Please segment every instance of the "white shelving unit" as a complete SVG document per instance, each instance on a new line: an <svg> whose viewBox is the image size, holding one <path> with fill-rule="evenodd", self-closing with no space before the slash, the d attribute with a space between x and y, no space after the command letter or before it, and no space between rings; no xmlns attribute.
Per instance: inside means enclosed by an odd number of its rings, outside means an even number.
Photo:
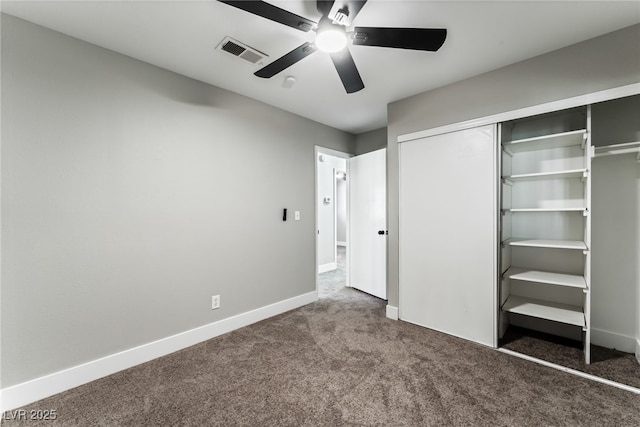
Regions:
<svg viewBox="0 0 640 427"><path fill-rule="evenodd" d="M585 280L583 276L568 274L556 273L536 270L527 268L515 267L511 266L505 275L512 280L519 280L529 282L546 284L571 287L583 289L587 288Z"/></svg>
<svg viewBox="0 0 640 427"><path fill-rule="evenodd" d="M503 149L510 154L519 153L556 148L567 147L577 145L583 146L585 139L584 140L585 129L571 131L539 136L514 140L503 142Z"/></svg>
<svg viewBox="0 0 640 427"><path fill-rule="evenodd" d="M584 344L586 363L590 363L590 178L591 143L590 138L590 108L586 107L501 124L502 157L501 214L500 319L500 337L510 324L531 328L581 339Z"/></svg>
<svg viewBox="0 0 640 427"><path fill-rule="evenodd" d="M547 208L512 208L504 209L504 211L513 212L582 212L586 214L587 212L586 208L580 207L551 207Z"/></svg>
<svg viewBox="0 0 640 427"><path fill-rule="evenodd" d="M577 326L584 328L586 323L583 307L579 306L539 300L514 295L510 297L503 306L503 310L513 313Z"/></svg>
<svg viewBox="0 0 640 427"><path fill-rule="evenodd" d="M532 247L547 248L582 250L584 251L588 249L585 242L581 241L565 240L530 239L509 239L503 243L513 246Z"/></svg>
<svg viewBox="0 0 640 427"><path fill-rule="evenodd" d="M584 169L568 170L549 172L544 172L524 174L513 175L505 177L503 179L512 183L514 181L537 180L543 180L553 178L562 178L566 179L573 178L587 178L587 170L583 168Z"/></svg>

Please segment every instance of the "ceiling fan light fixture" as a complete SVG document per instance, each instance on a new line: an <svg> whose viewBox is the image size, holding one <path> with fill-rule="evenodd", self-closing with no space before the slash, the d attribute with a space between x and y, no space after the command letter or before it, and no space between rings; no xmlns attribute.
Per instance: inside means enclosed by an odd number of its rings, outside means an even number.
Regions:
<svg viewBox="0 0 640 427"><path fill-rule="evenodd" d="M333 53L340 51L346 47L347 43L347 36L343 28L332 25L332 26L323 28L318 31L315 41L315 44L318 49L324 52Z"/></svg>

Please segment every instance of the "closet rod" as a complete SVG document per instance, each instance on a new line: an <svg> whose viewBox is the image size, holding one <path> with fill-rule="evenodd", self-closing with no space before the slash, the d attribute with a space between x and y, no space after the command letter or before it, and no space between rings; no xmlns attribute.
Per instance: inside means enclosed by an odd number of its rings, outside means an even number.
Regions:
<svg viewBox="0 0 640 427"><path fill-rule="evenodd" d="M626 154L633 153L638 153L637 158L638 162L640 162L640 141L636 142L626 143L606 146L595 147L595 153L593 157L601 157L605 156Z"/></svg>

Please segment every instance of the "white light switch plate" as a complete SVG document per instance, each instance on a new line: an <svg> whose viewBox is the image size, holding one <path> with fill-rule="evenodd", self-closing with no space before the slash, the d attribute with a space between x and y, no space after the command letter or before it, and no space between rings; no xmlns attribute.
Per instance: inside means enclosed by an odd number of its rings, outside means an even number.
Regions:
<svg viewBox="0 0 640 427"><path fill-rule="evenodd" d="M301 220L300 219L300 211L295 211L294 215L294 219L297 221Z"/></svg>

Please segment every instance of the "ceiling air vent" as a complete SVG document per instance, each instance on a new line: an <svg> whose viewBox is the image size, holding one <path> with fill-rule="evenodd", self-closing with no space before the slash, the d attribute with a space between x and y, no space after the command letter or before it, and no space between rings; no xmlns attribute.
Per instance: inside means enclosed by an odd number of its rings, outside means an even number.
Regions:
<svg viewBox="0 0 640 427"><path fill-rule="evenodd" d="M227 36L219 43L216 49L222 51L226 52L243 59L254 64L260 62L263 58L269 56L247 45Z"/></svg>

